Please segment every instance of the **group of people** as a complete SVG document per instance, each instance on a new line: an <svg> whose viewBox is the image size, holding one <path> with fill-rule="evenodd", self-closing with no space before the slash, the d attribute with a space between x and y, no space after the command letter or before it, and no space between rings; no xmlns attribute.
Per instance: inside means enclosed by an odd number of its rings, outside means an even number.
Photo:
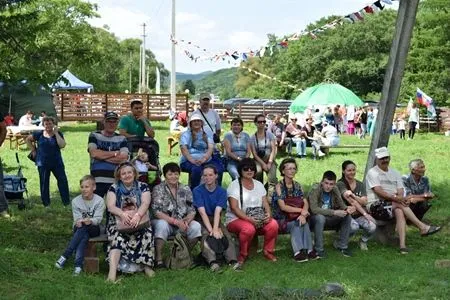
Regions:
<svg viewBox="0 0 450 300"><path fill-rule="evenodd" d="M301 262L326 257L323 230L337 229L340 235L333 245L345 256L352 256L348 248L349 238L361 228L363 232L359 244L362 250L368 250L367 243L376 231L376 219L395 219L400 241L400 253L405 254L409 251L406 245L406 219L420 229L421 235L425 236L438 232L440 227L423 223L421 219L430 206L427 201L433 198L428 179L424 176L425 166L422 160L413 160L410 164L411 174L403 178L389 166L390 154L385 146L376 150L376 166L369 171L366 182L362 183L355 178L356 164L346 160L342 165L342 176L339 180L333 171L326 171L307 196L300 183L295 180L299 166L294 158L286 158L277 167L276 160L278 136L266 128L267 123L265 115L255 115L256 132L251 136L243 131L244 123L238 118L231 120L231 131L226 134L223 141L227 162L226 168L233 180L226 190L220 185L225 166L216 145L220 141L221 125L218 113L209 108L210 94L201 94L200 107L190 115L187 129L180 136L181 158L179 164L172 162L165 164L162 169L164 180L152 189L141 177L143 164L149 169L156 167L144 162L146 158L131 160L127 139L147 135L153 138L155 133L149 121L143 114L143 102L136 100L131 102L131 113L121 118L114 112L104 113L103 129L90 133L88 141L91 174L80 179L81 194L72 200L74 234L67 248L55 264L60 269L75 251L75 275L82 271L84 249L89 238L100 233L99 225L106 209L108 238L107 257L109 264L108 280L115 282L120 258L139 265L149 277L154 275L153 268L164 268L163 249L168 238L179 232L184 234L191 250L199 241L203 256L212 271L220 271L222 260L236 270L241 270L249 255L251 242L256 235L264 235L263 256L270 261L278 261L274 251L279 232L290 234L294 260ZM41 196L44 206L50 206L48 183L50 172L55 175L64 206L70 203L68 186L60 151L65 145L64 137L51 117L43 117L44 130L29 136L27 140L39 171ZM268 181L275 189L270 199L261 178L264 172L268 174ZM189 173L190 180L189 187L180 182L181 171ZM311 117L306 126L306 136L313 125ZM292 132L299 130L292 119ZM300 151L304 150L304 142L300 141ZM336 128L325 123L322 132L328 127ZM277 169L283 178L278 181ZM237 235L236 242L230 235ZM221 216L225 210L225 220ZM330 137L331 144L335 137Z"/></svg>

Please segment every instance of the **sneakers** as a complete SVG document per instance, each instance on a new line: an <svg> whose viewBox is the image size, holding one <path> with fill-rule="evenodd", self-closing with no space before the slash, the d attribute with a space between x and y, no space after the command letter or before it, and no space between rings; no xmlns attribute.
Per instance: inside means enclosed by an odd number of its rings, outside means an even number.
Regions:
<svg viewBox="0 0 450 300"><path fill-rule="evenodd" d="M213 272L219 272L220 270L220 265L216 263L212 263L210 266L210 270Z"/></svg>
<svg viewBox="0 0 450 300"><path fill-rule="evenodd" d="M325 156L325 152L324 154L321 150L318 150L318 156L319 158Z"/></svg>
<svg viewBox="0 0 450 300"><path fill-rule="evenodd" d="M348 248L344 249L339 247L337 241L334 241L333 244L334 248L335 248L345 257L352 257L352 253L351 252Z"/></svg>
<svg viewBox="0 0 450 300"><path fill-rule="evenodd" d="M63 268L66 261L66 258L63 256L61 256L57 261L55 264L55 266L56 268L61 269Z"/></svg>
<svg viewBox="0 0 450 300"><path fill-rule="evenodd" d="M155 269L159 269L162 270L167 269L167 268L164 262L162 261L158 261L157 263L156 261L155 268Z"/></svg>
<svg viewBox="0 0 450 300"><path fill-rule="evenodd" d="M315 260L320 258L318 254L317 254L315 250L313 250L307 254L309 260Z"/></svg>
<svg viewBox="0 0 450 300"><path fill-rule="evenodd" d="M410 249L406 248L400 248L399 251L400 254L405 255L409 253L410 251Z"/></svg>
<svg viewBox="0 0 450 300"><path fill-rule="evenodd" d="M79 276L81 274L82 270L82 268L80 267L75 267L73 274L75 276Z"/></svg>
<svg viewBox="0 0 450 300"><path fill-rule="evenodd" d="M275 255L267 251L263 251L263 254L266 259L270 261L275 262L277 261L277 259Z"/></svg>
<svg viewBox="0 0 450 300"><path fill-rule="evenodd" d="M361 240L360 239L359 244L360 250L364 251L368 251L368 248L367 243Z"/></svg>
<svg viewBox="0 0 450 300"><path fill-rule="evenodd" d="M351 257L353 256L350 250L348 249L338 249L339 252L345 257Z"/></svg>
<svg viewBox="0 0 450 300"><path fill-rule="evenodd" d="M301 250L299 253L294 256L294 260L297 262L307 262L308 260L308 256L304 250Z"/></svg>
<svg viewBox="0 0 450 300"><path fill-rule="evenodd" d="M0 213L0 217L3 218L10 218L10 216L6 210L5 210L1 212Z"/></svg>
<svg viewBox="0 0 450 300"><path fill-rule="evenodd" d="M234 262L236 263L232 264L232 269L237 272L243 271L242 270L242 264L238 262Z"/></svg>
<svg viewBox="0 0 450 300"><path fill-rule="evenodd" d="M326 258L326 254L324 250L320 251L317 251L316 254L317 258L320 259Z"/></svg>

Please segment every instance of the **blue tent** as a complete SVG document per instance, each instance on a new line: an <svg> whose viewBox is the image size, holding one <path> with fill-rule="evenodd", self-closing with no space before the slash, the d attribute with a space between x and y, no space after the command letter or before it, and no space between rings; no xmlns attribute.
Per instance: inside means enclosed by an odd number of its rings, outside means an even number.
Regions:
<svg viewBox="0 0 450 300"><path fill-rule="evenodd" d="M85 90L92 91L93 89L93 85L85 82L81 80L78 78L68 70L67 70L59 77L61 78L65 78L67 81L67 83L62 80L60 80L56 82L51 85L52 89L61 90Z"/></svg>

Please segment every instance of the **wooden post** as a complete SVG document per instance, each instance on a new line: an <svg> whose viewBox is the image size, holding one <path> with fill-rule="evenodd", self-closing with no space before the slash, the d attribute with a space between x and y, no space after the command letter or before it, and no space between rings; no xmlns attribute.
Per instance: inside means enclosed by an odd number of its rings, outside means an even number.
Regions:
<svg viewBox="0 0 450 300"><path fill-rule="evenodd" d="M401 84L404 73L405 66L416 16L419 0L410 0L408 1L400 1L397 17L396 28L389 59L385 75L379 110L376 121L374 135L372 139L371 145L365 171L364 180L368 171L375 163L375 157L374 152L376 148L387 146L389 141L393 117L394 115Z"/></svg>
<svg viewBox="0 0 450 300"><path fill-rule="evenodd" d="M63 98L63 94L61 93L59 94L60 98L60 104L61 114L60 112L61 117L61 121L65 120L62 118L64 117L63 112L64 111L63 106L64 99Z"/></svg>
<svg viewBox="0 0 450 300"><path fill-rule="evenodd" d="M109 107L108 102L108 94L105 94L105 112L108 112L108 105Z"/></svg>

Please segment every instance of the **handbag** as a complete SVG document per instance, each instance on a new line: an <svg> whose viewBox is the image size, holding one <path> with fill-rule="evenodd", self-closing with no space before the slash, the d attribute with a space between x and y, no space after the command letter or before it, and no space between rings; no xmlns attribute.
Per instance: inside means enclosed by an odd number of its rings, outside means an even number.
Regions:
<svg viewBox="0 0 450 300"><path fill-rule="evenodd" d="M139 226L133 227L130 225L123 222L122 218L118 216L116 216L117 229L120 233L133 233L138 231L149 227L150 226L150 222L149 217L147 212L141 219L138 225ZM138 211L137 207L131 208L131 206L127 206L122 209L124 213L133 217Z"/></svg>
<svg viewBox="0 0 450 300"><path fill-rule="evenodd" d="M36 162L36 155L33 155L33 151L30 151L28 155L27 154L27 158L33 162Z"/></svg>
<svg viewBox="0 0 450 300"><path fill-rule="evenodd" d="M286 205L297 208L303 208L304 204L303 196L288 196L288 190L285 182L283 179L283 183L285 191L286 197L284 201ZM291 221L296 220L301 214L302 213L294 212L284 212L285 215L288 222Z"/></svg>
<svg viewBox="0 0 450 300"><path fill-rule="evenodd" d="M138 207L137 203L140 203L140 199L141 195L139 184L135 181L134 191L137 191L136 198L136 202L133 201L132 197L126 196L122 201L122 193L123 187L121 183L118 184L116 195L116 206L121 208L124 213L132 217L138 213ZM150 221L149 216L147 211L141 218L138 225L135 228L130 225L125 223L120 216L115 216L116 219L117 229L120 233L133 233L146 228L150 227Z"/></svg>
<svg viewBox="0 0 450 300"><path fill-rule="evenodd" d="M374 219L384 221L388 221L392 219L393 218L392 209L392 205L383 200L379 200L370 206L370 213Z"/></svg>
<svg viewBox="0 0 450 300"><path fill-rule="evenodd" d="M249 207L245 209L245 214L250 217L254 219L256 222L255 226L257 229L263 227L264 223L265 215L265 211L263 207ZM241 178L239 178L240 195L240 199L241 209L243 206L243 188Z"/></svg>

